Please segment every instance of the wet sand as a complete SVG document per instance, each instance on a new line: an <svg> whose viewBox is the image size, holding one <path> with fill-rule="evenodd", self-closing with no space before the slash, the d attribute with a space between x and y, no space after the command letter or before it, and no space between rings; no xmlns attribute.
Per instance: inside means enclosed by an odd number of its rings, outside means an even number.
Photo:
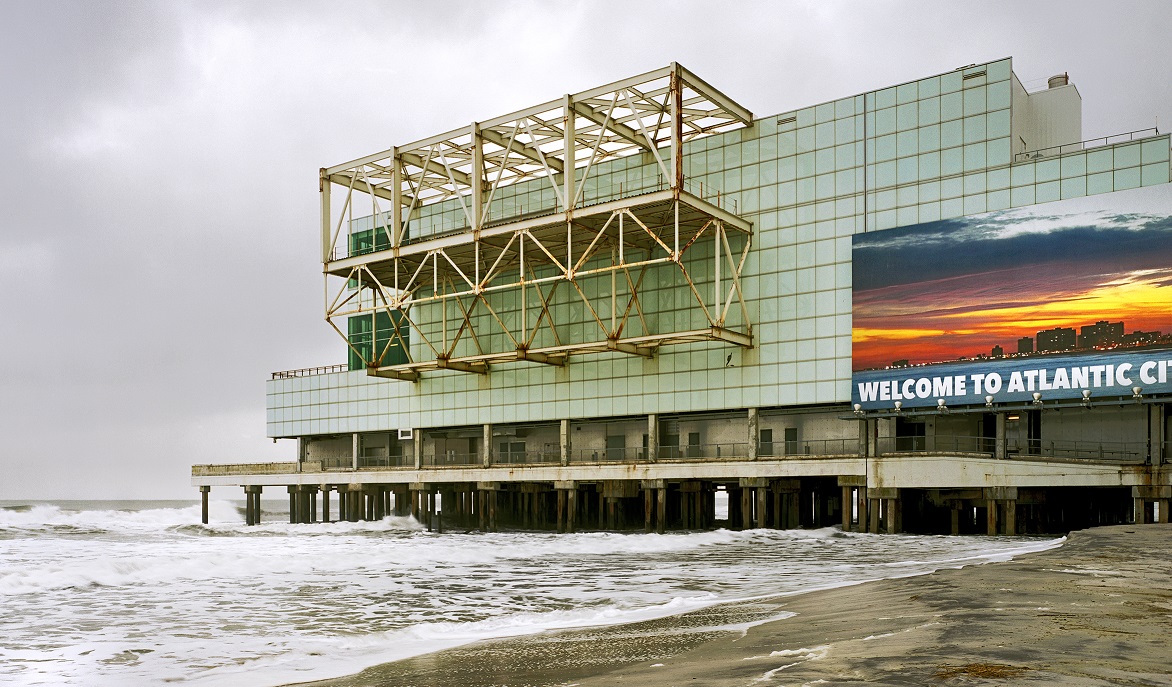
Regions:
<svg viewBox="0 0 1172 687"><path fill-rule="evenodd" d="M653 686L805 685L810 684L927 685L1015 684L1080 686L1089 685L1172 685L1172 525L1110 526L1072 533L1064 546L1010 561L752 602L727 604L660 620L483 642L367 669L355 676L314 683L320 687L452 687L487 686L534 687L626 685Z"/></svg>

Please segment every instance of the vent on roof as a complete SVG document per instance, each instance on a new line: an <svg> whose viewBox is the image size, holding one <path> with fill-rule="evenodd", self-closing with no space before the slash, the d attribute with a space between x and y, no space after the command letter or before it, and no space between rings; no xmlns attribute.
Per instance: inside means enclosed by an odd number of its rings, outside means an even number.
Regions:
<svg viewBox="0 0 1172 687"><path fill-rule="evenodd" d="M788 116L790 117L781 118L776 121L778 126L794 123L796 123L797 117L795 116Z"/></svg>
<svg viewBox="0 0 1172 687"><path fill-rule="evenodd" d="M1068 73L1064 73L1052 76L1048 80L1048 88L1051 89L1069 85L1069 80Z"/></svg>
<svg viewBox="0 0 1172 687"><path fill-rule="evenodd" d="M963 80L966 80L974 78L981 77L986 75L986 70L982 70L980 71L974 72L963 75Z"/></svg>

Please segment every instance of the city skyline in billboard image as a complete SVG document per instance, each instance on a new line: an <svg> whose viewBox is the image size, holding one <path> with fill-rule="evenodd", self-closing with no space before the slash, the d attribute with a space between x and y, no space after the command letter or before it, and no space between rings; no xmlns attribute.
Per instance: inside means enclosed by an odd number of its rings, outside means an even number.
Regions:
<svg viewBox="0 0 1172 687"><path fill-rule="evenodd" d="M1161 186L934 222L856 235L854 240L853 371L1084 350L1109 350L1172 343L1172 188Z"/></svg>

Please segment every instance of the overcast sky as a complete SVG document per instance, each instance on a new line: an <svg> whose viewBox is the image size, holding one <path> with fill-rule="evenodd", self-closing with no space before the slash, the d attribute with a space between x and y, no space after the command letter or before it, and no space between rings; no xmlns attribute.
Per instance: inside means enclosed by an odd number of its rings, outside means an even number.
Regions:
<svg viewBox="0 0 1172 687"><path fill-rule="evenodd" d="M64 2L8 0L0 9L0 498L195 498L189 479L191 463L289 460L294 442L266 440L264 384L271 371L344 362L344 345L323 320L317 222L317 169L677 61L761 116L773 114L1009 55L1026 87L1039 88L1051 74L1067 71L1084 98L1084 139L1172 123L1170 2L903 3L899 2L438 2Z"/></svg>

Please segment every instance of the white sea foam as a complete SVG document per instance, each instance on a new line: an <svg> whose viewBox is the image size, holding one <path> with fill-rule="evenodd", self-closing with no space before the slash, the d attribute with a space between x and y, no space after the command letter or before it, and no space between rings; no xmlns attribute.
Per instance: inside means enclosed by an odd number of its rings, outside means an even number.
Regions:
<svg viewBox="0 0 1172 687"><path fill-rule="evenodd" d="M657 618L727 601L796 593L997 560L1058 545L1063 541L1019 538L879 536L842 533L838 529L650 534L428 533L410 518L388 518L380 522L301 525L273 522L246 528L237 503L212 501L209 526L199 525L199 505L176 507L48 504L0 509L0 632L0 683L96 686L177 682L201 685L238 684L245 672L250 684L279 684L346 674L360 667L487 638ZM791 615L772 610L719 629L732 632ZM288 516L267 512L267 521Z"/></svg>

